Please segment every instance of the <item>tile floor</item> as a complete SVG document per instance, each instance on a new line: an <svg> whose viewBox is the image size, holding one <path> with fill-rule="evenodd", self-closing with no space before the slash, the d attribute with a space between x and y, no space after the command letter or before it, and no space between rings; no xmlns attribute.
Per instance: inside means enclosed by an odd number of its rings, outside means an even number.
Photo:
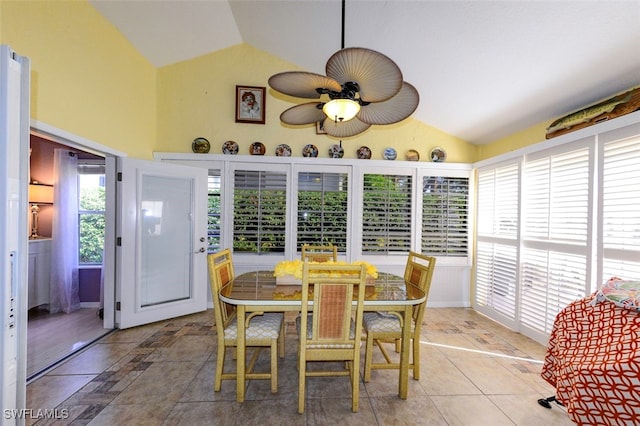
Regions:
<svg viewBox="0 0 640 426"><path fill-rule="evenodd" d="M277 425L533 425L572 425L563 408L555 405L550 410L537 405L537 399L553 395L554 389L539 377L545 350L543 346L488 319L468 308L427 308L422 335L422 369L420 381L409 379L409 398L401 401L397 396L397 370L375 370L369 383L361 383L360 411L351 413L350 388L346 377L308 379L305 415L297 414L296 338L288 321L286 358L279 363L279 392L272 395L268 381L249 381L245 403L235 402L235 381L224 381L221 392L213 392L216 340L211 311L131 329L116 331L27 386L27 407L33 410L33 418L27 419L27 424L122 425L241 425L254 424ZM41 410L49 409L58 420L46 419ZM268 354L265 350L259 362L268 366Z"/></svg>

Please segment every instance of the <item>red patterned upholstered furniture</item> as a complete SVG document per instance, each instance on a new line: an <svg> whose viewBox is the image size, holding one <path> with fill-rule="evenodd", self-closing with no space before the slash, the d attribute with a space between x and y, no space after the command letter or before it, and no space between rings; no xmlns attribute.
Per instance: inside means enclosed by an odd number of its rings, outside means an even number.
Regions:
<svg viewBox="0 0 640 426"><path fill-rule="evenodd" d="M549 383L556 388L555 398L566 407L571 420L580 425L640 425L640 311L622 308L606 300L596 303L597 292L592 296L573 302L557 315L551 335L541 375Z"/></svg>

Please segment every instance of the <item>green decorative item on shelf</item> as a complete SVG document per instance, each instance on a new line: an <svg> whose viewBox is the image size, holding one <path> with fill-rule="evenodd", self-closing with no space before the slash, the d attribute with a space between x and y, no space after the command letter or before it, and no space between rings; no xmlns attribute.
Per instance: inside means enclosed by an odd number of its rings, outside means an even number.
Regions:
<svg viewBox="0 0 640 426"><path fill-rule="evenodd" d="M210 145L209 141L205 138L201 137L197 137L199 138L194 139L192 143L192 149L194 153L208 153L210 150Z"/></svg>

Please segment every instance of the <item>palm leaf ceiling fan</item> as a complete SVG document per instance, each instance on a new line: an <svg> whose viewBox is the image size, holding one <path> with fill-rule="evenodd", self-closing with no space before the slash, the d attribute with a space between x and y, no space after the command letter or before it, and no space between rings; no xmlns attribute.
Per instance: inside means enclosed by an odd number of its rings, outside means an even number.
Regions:
<svg viewBox="0 0 640 426"><path fill-rule="evenodd" d="M283 72L271 76L268 81L269 86L278 92L295 97L319 100L294 106L284 111L280 116L281 122L292 125L303 125L323 122L325 133L335 137L347 137L356 135L365 131L372 125L389 125L403 120L414 112L419 102L419 95L415 87L404 81L401 70L390 58L376 51L361 47L344 48L345 0L342 0L342 48L330 57L326 65L326 75L299 71Z"/></svg>

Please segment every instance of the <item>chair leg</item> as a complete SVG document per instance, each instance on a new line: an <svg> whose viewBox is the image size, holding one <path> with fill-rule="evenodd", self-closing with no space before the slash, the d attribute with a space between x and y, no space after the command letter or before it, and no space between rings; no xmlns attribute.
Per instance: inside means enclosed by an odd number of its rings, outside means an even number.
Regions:
<svg viewBox="0 0 640 426"><path fill-rule="evenodd" d="M298 413L303 415L305 407L305 395L306 373L306 361L299 356L298 368L299 372L298 397Z"/></svg>
<svg viewBox="0 0 640 426"><path fill-rule="evenodd" d="M283 319L281 326L280 333L278 340L279 344L278 348L279 352L279 357L284 359L285 355L285 325L284 316Z"/></svg>
<svg viewBox="0 0 640 426"><path fill-rule="evenodd" d="M271 357L271 389L272 393L277 393L278 389L278 376L277 372L278 368L278 348L279 344L278 339L273 339L271 343L270 353Z"/></svg>
<svg viewBox="0 0 640 426"><path fill-rule="evenodd" d="M420 380L420 344L419 340L414 337L411 342L413 349L413 367L412 365L413 372L413 376L414 380Z"/></svg>
<svg viewBox="0 0 640 426"><path fill-rule="evenodd" d="M359 357L356 356L354 361L350 363L350 375L352 390L352 412L357 413L359 410Z"/></svg>
<svg viewBox="0 0 640 426"><path fill-rule="evenodd" d="M222 378L226 348L224 345L219 344L218 347L216 363L216 370L214 382L214 391L218 393L221 389Z"/></svg>
<svg viewBox="0 0 640 426"><path fill-rule="evenodd" d="M363 378L364 382L369 382L371 377L372 362L373 342L373 333L369 332L366 339L365 357L364 368L364 376Z"/></svg>

